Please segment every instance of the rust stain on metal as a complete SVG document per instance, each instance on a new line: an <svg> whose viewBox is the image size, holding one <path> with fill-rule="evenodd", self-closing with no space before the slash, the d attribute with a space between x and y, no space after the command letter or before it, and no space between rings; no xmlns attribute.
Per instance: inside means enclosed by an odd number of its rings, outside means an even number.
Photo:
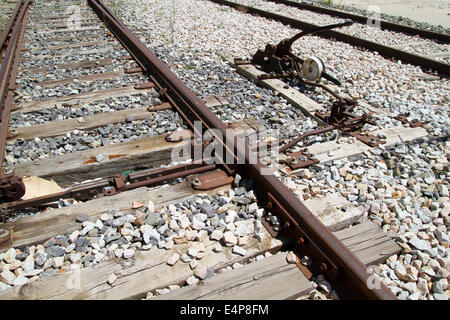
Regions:
<svg viewBox="0 0 450 320"><path fill-rule="evenodd" d="M133 68L127 69L123 72L126 74L133 74L142 73L143 71L144 70L140 67L135 67L137 68Z"/></svg>
<svg viewBox="0 0 450 320"><path fill-rule="evenodd" d="M138 90L146 89L150 89L156 86L155 85L154 83L150 81L150 82L141 83L141 84L135 86L134 88Z"/></svg>
<svg viewBox="0 0 450 320"><path fill-rule="evenodd" d="M290 154L288 159L286 161L287 165L291 168L290 169L294 170L310 166L311 165L320 163L319 162L319 160L312 154L306 149L296 152Z"/></svg>
<svg viewBox="0 0 450 320"><path fill-rule="evenodd" d="M97 162L95 158L96 157L90 157L90 159L82 163L85 164L90 164L95 163Z"/></svg>
<svg viewBox="0 0 450 320"><path fill-rule="evenodd" d="M128 154L112 154L114 155L109 155L107 156L109 160L116 159L121 157L128 156ZM90 156L88 160L82 163L85 164L89 164L98 163L98 162L94 156Z"/></svg>
<svg viewBox="0 0 450 320"><path fill-rule="evenodd" d="M426 124L423 122L415 119L409 120L411 121L407 120L409 114L401 114L403 115L396 116L395 119L403 123L404 124L406 124L413 128L420 127L422 127Z"/></svg>
<svg viewBox="0 0 450 320"><path fill-rule="evenodd" d="M232 176L228 176L225 172L221 171L216 171L218 172L214 172L207 174L203 175L197 178L193 181L192 185L195 190L209 190L224 186L230 184L235 180Z"/></svg>
<svg viewBox="0 0 450 320"><path fill-rule="evenodd" d="M156 106L150 107L148 109L149 112L151 112L163 110L167 110L172 109L172 108L171 104L166 102Z"/></svg>
<svg viewBox="0 0 450 320"><path fill-rule="evenodd" d="M312 270L310 270L300 262L300 259L297 259L297 261L296 265L307 279L310 280L311 280L313 275L311 271Z"/></svg>
<svg viewBox="0 0 450 320"><path fill-rule="evenodd" d="M128 156L128 154L117 154L113 155L109 155L108 158L109 159L116 159L121 157Z"/></svg>

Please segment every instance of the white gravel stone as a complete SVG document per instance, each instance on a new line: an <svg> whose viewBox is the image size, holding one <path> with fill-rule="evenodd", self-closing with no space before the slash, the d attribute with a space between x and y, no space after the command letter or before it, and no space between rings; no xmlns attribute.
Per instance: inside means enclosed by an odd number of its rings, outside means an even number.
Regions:
<svg viewBox="0 0 450 320"><path fill-rule="evenodd" d="M123 252L123 258L127 259L132 258L135 254L135 249L125 249Z"/></svg>
<svg viewBox="0 0 450 320"><path fill-rule="evenodd" d="M103 258L105 258L106 255L104 253L100 252L98 253L96 253L95 256L95 260L96 262L100 262Z"/></svg>
<svg viewBox="0 0 450 320"><path fill-rule="evenodd" d="M187 229L190 225L191 224L189 218L185 215L183 215L178 222L180 227L180 228L185 229Z"/></svg>
<svg viewBox="0 0 450 320"><path fill-rule="evenodd" d="M24 276L19 276L14 279L13 284L15 286L20 286L26 284L28 282L28 278Z"/></svg>
<svg viewBox="0 0 450 320"><path fill-rule="evenodd" d="M442 184L439 184L438 186L438 190L439 194L443 197L449 197L449 191L446 185Z"/></svg>
<svg viewBox="0 0 450 320"><path fill-rule="evenodd" d="M191 257L195 258L198 254L199 253L197 249L192 247L188 248L187 255L188 253Z"/></svg>
<svg viewBox="0 0 450 320"><path fill-rule="evenodd" d="M319 283L319 287L327 293L330 293L332 290L331 284L327 281L324 280Z"/></svg>
<svg viewBox="0 0 450 320"><path fill-rule="evenodd" d="M0 282L0 292L5 290L9 290L7 289L12 288L10 286L1 281Z"/></svg>
<svg viewBox="0 0 450 320"><path fill-rule="evenodd" d="M148 201L147 206L147 210L150 212L155 212L155 206L153 202L152 201Z"/></svg>
<svg viewBox="0 0 450 320"><path fill-rule="evenodd" d="M297 256L291 251L286 255L286 259L288 263L295 264L297 263Z"/></svg>
<svg viewBox="0 0 450 320"><path fill-rule="evenodd" d="M211 233L210 238L213 240L220 241L222 239L223 235L223 230L219 229L216 229Z"/></svg>
<svg viewBox="0 0 450 320"><path fill-rule="evenodd" d="M80 231L78 230L76 230L72 232L69 236L69 241L72 243L76 242L76 240L77 240L80 233Z"/></svg>
<svg viewBox="0 0 450 320"><path fill-rule="evenodd" d="M223 234L223 240L226 246L233 246L237 244L237 239L232 232L228 231Z"/></svg>
<svg viewBox="0 0 450 320"><path fill-rule="evenodd" d="M34 260L30 259L26 260L25 260L23 264L23 270L26 272L33 270L35 265ZM59 258L61 258L60 256Z"/></svg>
<svg viewBox="0 0 450 320"><path fill-rule="evenodd" d="M199 266L198 265L196 269L195 270L194 275L198 278L202 280L204 280L206 278L207 274L207 267L203 265Z"/></svg>
<svg viewBox="0 0 450 320"><path fill-rule="evenodd" d="M188 230L187 232L186 230L185 236L186 240L190 241L194 241L197 236L198 231L196 230Z"/></svg>
<svg viewBox="0 0 450 320"><path fill-rule="evenodd" d="M233 253L238 254L242 256L245 256L247 252L246 250L236 245L235 245L232 250Z"/></svg>
<svg viewBox="0 0 450 320"><path fill-rule="evenodd" d="M0 274L0 281L4 283L9 285L13 285L13 284L15 277L14 273L8 270L3 270Z"/></svg>
<svg viewBox="0 0 450 320"><path fill-rule="evenodd" d="M199 279L198 278L194 276L189 276L191 277L187 278L186 283L188 285L193 285L199 282Z"/></svg>
<svg viewBox="0 0 450 320"><path fill-rule="evenodd" d="M110 284L112 286L113 286L117 279L117 276L113 273L108 277L107 281L109 285Z"/></svg>
<svg viewBox="0 0 450 320"><path fill-rule="evenodd" d="M156 289L155 291L158 295L162 295L170 293L170 290L167 288L163 288L159 289Z"/></svg>
<svg viewBox="0 0 450 320"><path fill-rule="evenodd" d="M173 253L168 259L166 262L167 264L172 266L173 265L180 259L180 255L177 253Z"/></svg>
<svg viewBox="0 0 450 320"><path fill-rule="evenodd" d="M198 232L196 238L197 241L201 242L205 240L208 236L208 232L205 230L201 230L199 231Z"/></svg>
<svg viewBox="0 0 450 320"><path fill-rule="evenodd" d="M70 255L70 260L73 264L81 262L81 255L78 253L74 253Z"/></svg>
<svg viewBox="0 0 450 320"><path fill-rule="evenodd" d="M449 238L446 232L442 232L440 229L436 228L434 232L434 234L439 241L439 242L444 243L449 243Z"/></svg>
<svg viewBox="0 0 450 320"><path fill-rule="evenodd" d="M431 249L430 245L424 240L421 240L416 237L414 237L409 240L410 241L408 242L416 248L423 251Z"/></svg>
<svg viewBox="0 0 450 320"><path fill-rule="evenodd" d="M62 267L64 263L64 256L60 256L62 257L55 257L52 259L53 265L54 268L57 269Z"/></svg>
<svg viewBox="0 0 450 320"><path fill-rule="evenodd" d="M156 240L156 241L160 241L160 234L155 229L151 228L147 229L146 230L143 234L143 238L145 243L148 244L152 238ZM141 231L142 233L142 230Z"/></svg>
<svg viewBox="0 0 450 320"><path fill-rule="evenodd" d="M238 240L238 241L237 245L243 247L241 246L246 246L248 243L248 236L242 236L244 237L240 237Z"/></svg>
<svg viewBox="0 0 450 320"><path fill-rule="evenodd" d="M186 263L191 262L193 259L193 257L186 253L183 253L181 256L181 260ZM195 256L194 257L195 259Z"/></svg>
<svg viewBox="0 0 450 320"><path fill-rule="evenodd" d="M9 251L8 249L4 255L3 260L7 263L11 263L15 260L16 254L16 250L14 248L10 248Z"/></svg>
<svg viewBox="0 0 450 320"><path fill-rule="evenodd" d="M123 256L124 249L122 248L116 248L114 251L114 253L115 257L120 258L124 257Z"/></svg>
<svg viewBox="0 0 450 320"><path fill-rule="evenodd" d="M252 214L256 213L256 212L258 208L258 207L257 203L251 203L248 207L248 212Z"/></svg>
<svg viewBox="0 0 450 320"><path fill-rule="evenodd" d="M198 262L197 260L193 260L189 262L189 265L192 270L196 268L198 266Z"/></svg>

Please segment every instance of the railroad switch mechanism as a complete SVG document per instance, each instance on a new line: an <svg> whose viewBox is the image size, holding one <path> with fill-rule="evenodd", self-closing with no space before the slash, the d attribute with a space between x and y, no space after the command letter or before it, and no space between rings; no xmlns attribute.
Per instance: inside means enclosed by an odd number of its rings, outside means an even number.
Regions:
<svg viewBox="0 0 450 320"><path fill-rule="evenodd" d="M317 117L335 129L339 129L343 132L356 138L362 142L372 147L385 143L386 142L379 139L379 138L372 135L366 134L361 131L364 124L369 123L367 124L375 125L374 121L370 120L370 114L365 114L358 116L351 112L357 106L357 102L354 100L340 98L333 103L331 110L332 111L327 113L319 112L315 112Z"/></svg>
<svg viewBox="0 0 450 320"><path fill-rule="evenodd" d="M308 132L301 135L279 149L279 152L284 152L304 139L309 136L320 134L337 129L360 140L360 141L372 147L384 142L373 136L362 134L361 129L365 123L372 123L369 119L370 115L366 114L359 116L352 113L353 109L357 106L357 101L349 97L343 97L329 86L320 82L321 77L337 85L342 85L339 80L327 72L323 61L317 57L308 57L303 59L294 55L291 48L294 42L306 35L318 33L323 31L352 25L354 23L350 19L340 23L318 27L307 31L303 31L290 38L285 39L281 41L276 45L267 44L265 50L258 50L252 58L251 63L258 66L267 73L259 76L259 80L272 79L288 79L299 83L316 87L320 87L336 98L330 111L325 113L316 113L316 116L329 126ZM318 163L317 159L305 157L301 154L292 154L287 162L291 169L296 169L308 166L315 163ZM249 63L240 59L234 59L237 65L247 64Z"/></svg>
<svg viewBox="0 0 450 320"><path fill-rule="evenodd" d="M336 129L356 138L362 142L372 147L385 143L379 138L372 135L366 134L361 131L364 124L368 123L374 125L375 123L370 119L370 114L365 114L358 116L352 112L358 103L350 99L340 97L333 104L330 112L316 112L314 115L328 125L327 126L301 134L301 135L279 148L279 152L281 153L286 151L308 137L328 132ZM290 168L294 170L319 162L308 154L302 154L302 151L288 155L290 156L287 162Z"/></svg>
<svg viewBox="0 0 450 320"><path fill-rule="evenodd" d="M325 64L319 57L308 57L304 59L300 58L293 54L291 48L294 42L306 35L317 33L323 31L346 26L350 26L354 23L350 20L346 20L345 22L341 23L323 26L307 31L303 31L290 38L282 40L276 45L267 44L264 51L258 50L252 58L252 63L259 66L270 75L263 75L260 79L276 78L281 79L288 78L314 85L314 82L318 82L322 77L338 85L342 84L339 80L325 71Z"/></svg>

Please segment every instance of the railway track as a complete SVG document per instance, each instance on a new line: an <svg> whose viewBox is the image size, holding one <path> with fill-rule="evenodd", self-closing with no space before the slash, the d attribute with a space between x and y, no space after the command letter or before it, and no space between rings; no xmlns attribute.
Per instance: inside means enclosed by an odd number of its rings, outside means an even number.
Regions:
<svg viewBox="0 0 450 320"><path fill-rule="evenodd" d="M362 23L361 19L357 19L358 23L354 24L343 31L328 30L317 34L317 36L344 42L355 46L374 51L387 58L390 58L421 67L427 72L432 71L446 77L450 74L450 70L448 62L448 38L439 34L434 35L434 40L422 40L433 36L429 34L419 41L414 37L409 37L410 41L406 42L392 44L379 42L380 35L386 30L386 25L383 30L380 23L380 29L372 28L367 28L367 21ZM291 6L298 7L295 2L262 1L237 1L215 0L214 2L232 7L242 11L259 15L266 18L272 19L302 30L311 30L319 26L311 22L321 18L330 23L334 23L340 19L327 15L320 15L316 13L311 15L305 14L306 10L292 10ZM421 47L426 48L422 51L426 52L429 45L434 51L440 51L430 56L423 53L417 55L416 50ZM396 34L391 31L390 36L391 40L396 38ZM409 38L401 34L400 39ZM412 27L407 33L414 32ZM421 33L419 30L414 33ZM267 10L260 6L263 5Z"/></svg>
<svg viewBox="0 0 450 320"><path fill-rule="evenodd" d="M272 2L276 3L317 13L324 13L324 14L351 20L359 23L366 24L370 21L371 17L364 16L344 11L317 5L303 1L277 0L273 0ZM419 35L420 37L435 40L439 40L448 43L450 39L448 34L415 28L402 24L393 23L388 21L380 20L380 27L381 29L394 31L404 33L413 36Z"/></svg>
<svg viewBox="0 0 450 320"><path fill-rule="evenodd" d="M200 99L100 1L92 0L80 6L83 21L77 31L67 29L67 6L55 9L51 3L23 1L16 12L23 12L24 24L19 18L10 39L6 51L17 51L16 59L11 59L11 79L1 83L8 100L2 104L2 130L10 128L5 137L2 182L2 210L4 217L17 217L1 225L2 283L8 285L0 293L1 299L126 299L157 295L156 299L292 299L306 295L314 288L309 280L314 278L336 298L395 299L393 293L368 270L367 266L383 262L401 249L371 221L343 229L361 218L361 212L343 197L333 194L314 199L294 193L286 186L298 177L305 178L309 171L291 166L288 153L277 158L263 153L261 145L270 141L268 150L276 146L273 138L245 141L265 125L253 118L224 122L214 113L230 103L218 95ZM315 112L327 112L326 108L279 80L258 78L263 72L254 66L230 60L230 64L240 73L277 92L293 106L299 119L320 121ZM370 151L374 147L351 138L342 143L331 141L310 145L307 150L322 164ZM380 129L371 135L383 137L386 148L428 136L426 129L401 126ZM200 158L179 157L181 149L200 153ZM279 137L283 145L296 134ZM374 108L360 100L363 111ZM292 151L301 152L305 147L293 146ZM15 91L7 90L16 80ZM204 129L213 129L203 136Z"/></svg>

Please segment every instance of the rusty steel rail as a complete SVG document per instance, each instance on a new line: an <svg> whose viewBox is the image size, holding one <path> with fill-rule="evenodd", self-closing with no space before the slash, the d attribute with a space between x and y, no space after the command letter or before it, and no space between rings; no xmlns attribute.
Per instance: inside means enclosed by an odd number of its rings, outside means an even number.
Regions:
<svg viewBox="0 0 450 320"><path fill-rule="evenodd" d="M425 71L432 71L436 72L442 76L449 77L450 75L450 64L445 63L419 55L400 50L368 40L357 37L337 31L332 30L328 30L317 34L317 36L329 39L333 39L342 42L357 46L373 51L375 51L386 58L401 60L402 62L421 67ZM252 14L255 14L266 18L275 20L292 27L304 30L311 30L320 26L313 24L260 9L225 0L209 0L215 3L228 6L241 11Z"/></svg>
<svg viewBox="0 0 450 320"><path fill-rule="evenodd" d="M16 19L18 15L23 2L23 0L19 0L21 1L18 1L16 6L11 16L11 17L0 36L0 55L1 57L6 49L7 44L7 40L12 31L13 26Z"/></svg>
<svg viewBox="0 0 450 320"><path fill-rule="evenodd" d="M311 213L280 180L271 173L262 174L262 169L267 169L259 160L255 159L248 145L241 139L233 134L227 133L225 124L161 61L117 18L110 11L100 0L88 0L89 4L101 19L105 21L109 28L124 45L139 64L152 79L163 94L174 106L194 132L193 121L198 120L208 129L214 129L223 135L213 134L215 141L224 149L224 155L221 159L217 159L227 172L231 173L236 172L255 181L257 193L262 205L272 212L279 215L285 224L285 228L293 239L300 252L310 255L314 258L321 270L331 277L336 287L343 290L342 296L358 299L396 299L390 290L382 283L376 288L368 287L369 274L365 265L331 232L324 226L322 222ZM230 154L234 164L225 163L225 157Z"/></svg>
<svg viewBox="0 0 450 320"><path fill-rule="evenodd" d="M345 19L350 19L355 22L366 24L371 17L356 14L336 9L319 6L307 3L288 0L266 0L266 1L310 11L312 12L321 13ZM428 30L415 28L400 24L390 22L383 20L379 20L381 29L389 30L403 33L414 36L418 35L423 38L441 41L446 43L450 43L450 34L435 32Z"/></svg>
<svg viewBox="0 0 450 320"><path fill-rule="evenodd" d="M25 23L31 0L20 0L2 37L2 54L4 52L4 56L1 62L0 75L0 156L1 160L0 167L0 200L17 200L25 194L25 187L21 178L14 175L14 171L3 167L4 154L6 141L11 133L8 128L9 122L9 116L13 106L13 91L16 85L15 81L17 76L21 45L25 32Z"/></svg>

